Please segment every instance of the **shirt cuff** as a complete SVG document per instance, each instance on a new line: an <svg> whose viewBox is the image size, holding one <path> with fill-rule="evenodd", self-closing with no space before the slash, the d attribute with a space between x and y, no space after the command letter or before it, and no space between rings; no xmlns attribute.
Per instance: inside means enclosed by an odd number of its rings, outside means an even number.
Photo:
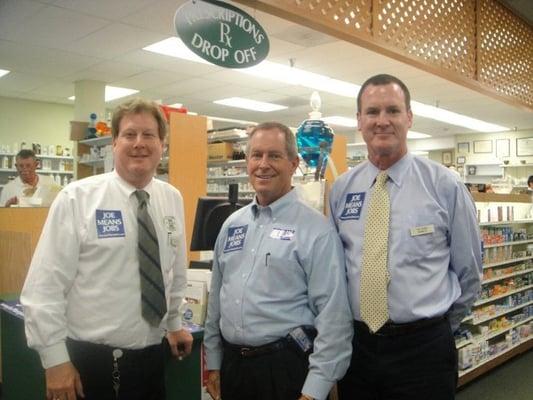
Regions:
<svg viewBox="0 0 533 400"><path fill-rule="evenodd" d="M167 319L167 324L166 322L167 328L167 330L170 332L177 331L183 329L183 325L182 323L181 316L178 316L171 319Z"/></svg>
<svg viewBox="0 0 533 400"><path fill-rule="evenodd" d="M330 381L322 378L310 371L307 376L306 380L302 389L302 393L312 397L317 400L321 400L326 399L329 393L335 382Z"/></svg>
<svg viewBox="0 0 533 400"><path fill-rule="evenodd" d="M207 368L209 370L220 370L222 361L222 352L216 351L208 351L210 352L206 352Z"/></svg>
<svg viewBox="0 0 533 400"><path fill-rule="evenodd" d="M56 344L39 350L39 354L41 359L42 366L45 369L70 361L70 358L66 346L65 342L60 342Z"/></svg>

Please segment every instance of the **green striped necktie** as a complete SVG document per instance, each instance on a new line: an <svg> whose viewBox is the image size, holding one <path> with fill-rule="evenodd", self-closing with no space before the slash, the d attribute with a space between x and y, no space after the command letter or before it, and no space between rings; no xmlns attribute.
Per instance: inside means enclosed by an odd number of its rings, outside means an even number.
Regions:
<svg viewBox="0 0 533 400"><path fill-rule="evenodd" d="M154 225L147 209L147 202L150 194L143 190L137 190L135 193L139 203L137 216L138 226L138 249L141 291L142 317L153 326L159 326L162 319L167 311L163 278L161 268L158 240Z"/></svg>

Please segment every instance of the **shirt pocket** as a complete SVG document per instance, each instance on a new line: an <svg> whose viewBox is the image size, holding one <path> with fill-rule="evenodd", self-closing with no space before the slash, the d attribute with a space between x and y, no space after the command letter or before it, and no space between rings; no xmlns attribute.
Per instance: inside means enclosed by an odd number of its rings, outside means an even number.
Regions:
<svg viewBox="0 0 533 400"><path fill-rule="evenodd" d="M403 225L402 237L401 242L408 261L415 261L424 258L431 257L436 248L442 248L447 243L445 226L436 218L427 214L420 214L406 219ZM411 230L416 228L427 231L422 233L413 234Z"/></svg>
<svg viewBox="0 0 533 400"><path fill-rule="evenodd" d="M283 293L284 292L290 292L301 285L305 284L305 274L302 266L295 260L272 256L267 256L265 262L265 266L264 270L265 274L265 280L268 284L269 289L275 292Z"/></svg>

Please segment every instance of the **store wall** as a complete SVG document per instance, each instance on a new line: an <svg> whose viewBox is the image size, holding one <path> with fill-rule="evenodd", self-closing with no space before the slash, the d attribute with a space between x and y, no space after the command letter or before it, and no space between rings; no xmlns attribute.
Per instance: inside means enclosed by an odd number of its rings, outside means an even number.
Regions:
<svg viewBox="0 0 533 400"><path fill-rule="evenodd" d="M519 164L522 162L526 164L533 164L533 129L528 130L493 133L456 135L456 156L464 156L466 164L495 163L500 163L507 159L510 164ZM523 140L525 138L531 138L531 141ZM518 154L517 151L517 138L518 140ZM508 156L506 151L508 148Z"/></svg>
<svg viewBox="0 0 533 400"><path fill-rule="evenodd" d="M70 149L72 154L73 142L69 140L70 126L69 121L71 121L73 116L73 106L12 98L0 97L0 145L9 145L12 152L14 143L19 143L24 142L29 143L31 149L31 143L38 143L42 145L60 145L64 148L66 147Z"/></svg>

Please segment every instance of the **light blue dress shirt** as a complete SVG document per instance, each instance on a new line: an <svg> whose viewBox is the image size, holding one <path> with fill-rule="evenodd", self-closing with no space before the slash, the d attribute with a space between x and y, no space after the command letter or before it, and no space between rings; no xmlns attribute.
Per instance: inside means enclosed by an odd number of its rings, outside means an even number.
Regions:
<svg viewBox="0 0 533 400"><path fill-rule="evenodd" d="M444 167L434 162L408 154L388 169L389 178L387 185L390 196L390 219L388 268L391 277L388 289L388 303L390 319L397 324L448 314L451 326L455 330L474 302L479 292L482 272L481 241L474 203L464 184L458 181L454 175ZM334 184L330 196L330 217L336 226L344 246L347 269L350 302L355 320L360 320L360 282L364 228L373 184L379 171L373 164L367 161L341 176Z"/></svg>
<svg viewBox="0 0 533 400"><path fill-rule="evenodd" d="M285 337L291 330L300 325L314 325L318 331L310 361L309 372L301 392L324 400L335 381L343 376L349 365L351 353L352 319L347 296L344 258L341 243L334 229L325 216L304 204L293 189L287 194L266 207L259 206L255 201L230 216L223 226L215 245L212 281L204 337L208 369L220 369L222 357L221 334L230 343L242 345L259 346Z"/></svg>

